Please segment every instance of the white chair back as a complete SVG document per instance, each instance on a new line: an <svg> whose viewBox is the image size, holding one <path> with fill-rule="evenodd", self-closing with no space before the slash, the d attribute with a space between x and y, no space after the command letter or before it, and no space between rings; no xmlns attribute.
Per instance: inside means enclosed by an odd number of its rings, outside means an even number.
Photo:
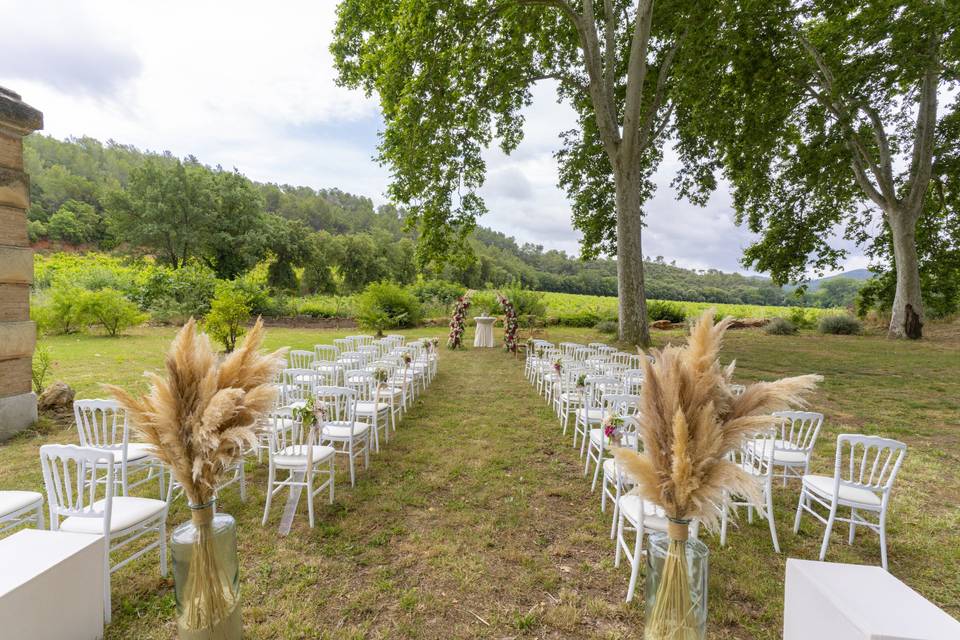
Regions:
<svg viewBox="0 0 960 640"><path fill-rule="evenodd" d="M129 430L125 412L116 400L93 399L87 399L74 401L74 416L79 435L81 447L114 448L120 449L128 442Z"/></svg>
<svg viewBox="0 0 960 640"><path fill-rule="evenodd" d="M111 510L114 486L114 456L112 452L73 445L43 445L40 449L40 458L50 516L51 530L59 530L60 519L70 517L103 518L104 535L108 535L110 528ZM96 473L96 469L104 469L106 474L105 483L89 482L88 477ZM92 506L98 501L98 486L103 486L103 502L97 507Z"/></svg>
<svg viewBox="0 0 960 640"><path fill-rule="evenodd" d="M782 448L794 449L811 453L815 444L824 419L823 413L795 411L782 411L772 413L775 423L779 425L781 442L778 446Z"/></svg>
<svg viewBox="0 0 960 640"><path fill-rule="evenodd" d="M885 501L906 453L906 444L892 439L855 434L842 434L838 436L835 464L835 483L859 489L864 489L882 494Z"/></svg>
<svg viewBox="0 0 960 640"><path fill-rule="evenodd" d="M291 350L288 354L289 369L307 369L312 368L316 359L316 355L314 351L302 350Z"/></svg>
<svg viewBox="0 0 960 640"><path fill-rule="evenodd" d="M325 421L350 425L352 433L356 417L357 392L353 389L345 387L329 386L320 386L315 389L318 407L321 403L325 410Z"/></svg>
<svg viewBox="0 0 960 640"><path fill-rule="evenodd" d="M289 368L284 370L283 375L283 387L284 397L283 401L284 405L289 405L296 402L305 402L315 394L315 389L320 385L321 375L317 370L310 368Z"/></svg>
<svg viewBox="0 0 960 640"><path fill-rule="evenodd" d="M339 354L339 351L336 346L323 344L318 344L314 346L315 361L319 362L331 363L336 361Z"/></svg>

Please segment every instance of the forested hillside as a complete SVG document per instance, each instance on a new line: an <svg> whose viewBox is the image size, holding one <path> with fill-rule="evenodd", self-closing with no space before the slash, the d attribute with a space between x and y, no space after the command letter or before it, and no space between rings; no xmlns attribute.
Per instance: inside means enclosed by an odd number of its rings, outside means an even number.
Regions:
<svg viewBox="0 0 960 640"><path fill-rule="evenodd" d="M415 264L416 236L404 229L403 212L389 206L375 207L371 199L331 189L252 182L237 171L203 165L196 157L179 158L85 137L62 141L36 134L25 140L25 162L32 181L32 205L29 213L31 238L40 249L94 248L131 255L154 255L159 263L178 267L198 261L225 279L235 278L266 260L271 287L302 293L352 293L375 281L389 280L408 285L419 277L449 280L471 288L519 283L532 290L616 296L616 263L610 260L581 261L562 252L520 243L502 233L479 226L470 240L470 249L443 266ZM647 261L648 296L659 299L774 305L818 304L829 306L851 303L855 288L850 288L849 299L801 299L765 280L711 270L699 272L673 266L662 258Z"/></svg>

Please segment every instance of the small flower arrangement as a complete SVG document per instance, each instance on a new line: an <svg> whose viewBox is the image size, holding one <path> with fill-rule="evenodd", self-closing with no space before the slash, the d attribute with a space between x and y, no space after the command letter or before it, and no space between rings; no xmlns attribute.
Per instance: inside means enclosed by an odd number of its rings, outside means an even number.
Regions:
<svg viewBox="0 0 960 640"><path fill-rule="evenodd" d="M542 359L544 355L545 352L544 347L541 347L536 350L536 355L538 359Z"/></svg>
<svg viewBox="0 0 960 640"><path fill-rule="evenodd" d="M603 432L607 439L613 443L619 443L622 437L624 420L622 416L615 416L607 414L603 422Z"/></svg>
<svg viewBox="0 0 960 640"><path fill-rule="evenodd" d="M587 374L581 373L576 380L575 385L578 390L583 390L586 385L586 380Z"/></svg>
<svg viewBox="0 0 960 640"><path fill-rule="evenodd" d="M325 409L323 405L317 405L315 397L311 395L302 407L294 407L291 412L294 419L299 422L302 428L309 429L313 428L322 422L325 416Z"/></svg>
<svg viewBox="0 0 960 640"><path fill-rule="evenodd" d="M563 366L563 364L562 359L558 358L553 364L553 367L556 373L559 374L561 373Z"/></svg>
<svg viewBox="0 0 960 640"><path fill-rule="evenodd" d="M389 375L387 370L382 367L378 367L373 373L373 378L379 387L380 386L386 383Z"/></svg>

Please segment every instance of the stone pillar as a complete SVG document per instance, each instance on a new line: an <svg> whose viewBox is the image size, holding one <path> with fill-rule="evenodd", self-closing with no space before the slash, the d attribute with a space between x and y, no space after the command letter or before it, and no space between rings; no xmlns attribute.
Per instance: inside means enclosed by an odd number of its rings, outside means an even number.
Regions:
<svg viewBox="0 0 960 640"><path fill-rule="evenodd" d="M28 240L26 210L29 204L29 177L23 172L22 137L43 127L42 113L22 102L18 94L0 86L0 441L33 424L37 417L36 397L31 388L31 367L36 338L35 324L29 319L29 297L33 274L33 259Z"/></svg>

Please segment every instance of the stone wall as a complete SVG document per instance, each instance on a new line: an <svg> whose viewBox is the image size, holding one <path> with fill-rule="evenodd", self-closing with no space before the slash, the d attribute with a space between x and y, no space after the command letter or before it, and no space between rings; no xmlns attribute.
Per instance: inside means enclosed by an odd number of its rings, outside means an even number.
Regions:
<svg viewBox="0 0 960 640"><path fill-rule="evenodd" d="M0 441L33 424L37 418L36 399L31 387L31 363L36 340L35 324L29 320L29 296L33 275L33 259L28 240L26 210L29 204L29 177L23 172L22 137L43 126L42 113L22 102L18 94L0 87Z"/></svg>

